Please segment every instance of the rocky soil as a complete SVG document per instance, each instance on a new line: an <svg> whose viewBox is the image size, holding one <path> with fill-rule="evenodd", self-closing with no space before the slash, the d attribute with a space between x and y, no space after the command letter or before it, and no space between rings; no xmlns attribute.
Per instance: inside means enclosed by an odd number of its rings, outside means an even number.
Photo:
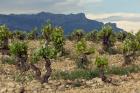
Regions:
<svg viewBox="0 0 140 93"><path fill-rule="evenodd" d="M120 75L111 75L108 77L112 78L114 84L106 83L101 81L101 79L97 77L90 80L81 79L73 80L52 80L51 77L48 84L42 84L38 81L34 79L32 75L32 71L27 72L25 73L21 73L17 70L16 69L14 65L2 64L0 61L0 93L140 93L140 72L138 73L132 73L128 75L118 76ZM76 54L73 49L74 43L69 41L66 41L66 45L65 46L66 50L71 50L72 53L68 56L70 58L61 58L56 60L52 60L52 65L53 71L60 71L58 70L65 71L71 71L76 69L76 67L73 59L74 59ZM122 66L123 60L124 62L123 57L121 54L111 55L106 54L106 55L109 60L109 66ZM39 42L33 41L35 42L31 41L33 42L29 42L29 49L33 49L39 46L40 45ZM95 67L95 63L94 63L96 55L97 54L92 54L94 55L90 55L89 58L92 62L90 66L90 68L94 68ZM99 50L101 49L100 45L93 44L90 42L88 42L89 47L91 46L95 46L96 49ZM40 70L44 71L44 66L41 61L40 64L37 65L41 68L43 68ZM140 57L133 63L136 64L140 64Z"/></svg>
<svg viewBox="0 0 140 93"><path fill-rule="evenodd" d="M117 75L112 75L110 76L115 84L116 85L102 82L100 78L94 78L90 80L81 79L75 80L50 80L48 84L42 84L38 81L34 80L30 80L30 78L29 77L24 77L24 79L20 79L23 77L17 77L19 76L18 71L15 71L15 67L10 65L1 65L0 72L0 93L140 93L140 87L139 89L140 83L140 73L132 73L128 75L119 76ZM25 75L27 76L29 73L24 74L24 73L21 75ZM3 68L4 67L6 68Z"/></svg>

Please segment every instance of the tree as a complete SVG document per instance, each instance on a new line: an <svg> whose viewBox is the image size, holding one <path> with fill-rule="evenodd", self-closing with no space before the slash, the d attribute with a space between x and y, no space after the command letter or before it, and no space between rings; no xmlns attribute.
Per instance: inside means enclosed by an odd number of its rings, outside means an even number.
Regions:
<svg viewBox="0 0 140 93"><path fill-rule="evenodd" d="M15 57L16 61L16 64L17 68L18 68L22 71L27 71L29 68L29 66L27 62L28 55L27 52L28 47L25 42L17 41L16 41L12 42L12 44L10 46L10 51L11 55Z"/></svg>
<svg viewBox="0 0 140 93"><path fill-rule="evenodd" d="M104 26L100 32L98 34L99 38L103 40L102 41L104 51L110 52L109 51L110 49L114 44L116 40L116 39L111 26L109 25L105 25L107 26Z"/></svg>

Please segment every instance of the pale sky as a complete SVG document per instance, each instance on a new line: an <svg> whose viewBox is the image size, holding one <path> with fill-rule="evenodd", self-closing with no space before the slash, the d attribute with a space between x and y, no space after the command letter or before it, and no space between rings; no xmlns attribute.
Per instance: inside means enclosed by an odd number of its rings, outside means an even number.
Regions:
<svg viewBox="0 0 140 93"><path fill-rule="evenodd" d="M113 22L117 23L118 26L128 31L132 31L132 30L136 32L137 31L140 29L140 0L0 0L0 14L8 14L12 13L16 14L27 13L31 14L32 13L36 13L44 11L44 12L59 13L63 14L76 13L85 13L87 17L91 19L95 19L104 22Z"/></svg>

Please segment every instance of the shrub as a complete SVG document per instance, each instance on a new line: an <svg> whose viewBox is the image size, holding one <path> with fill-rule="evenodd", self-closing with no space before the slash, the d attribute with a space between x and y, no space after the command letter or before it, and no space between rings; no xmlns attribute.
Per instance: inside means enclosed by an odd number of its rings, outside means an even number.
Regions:
<svg viewBox="0 0 140 93"><path fill-rule="evenodd" d="M27 53L28 46L27 45L25 42L15 41L10 45L10 53L16 56L20 56L28 54Z"/></svg>
<svg viewBox="0 0 140 93"><path fill-rule="evenodd" d="M118 40L122 42L123 41L124 41L127 36L127 32L123 31L119 32L116 32L116 36Z"/></svg>
<svg viewBox="0 0 140 93"><path fill-rule="evenodd" d="M27 71L29 69L29 65L27 63L27 57L28 59L27 51L28 47L25 42L18 41L14 41L10 46L10 52L16 59L16 65L19 69L23 71Z"/></svg>
<svg viewBox="0 0 140 93"><path fill-rule="evenodd" d="M97 57L95 63L97 67L107 66L108 64L108 60L104 57Z"/></svg>
<svg viewBox="0 0 140 93"><path fill-rule="evenodd" d="M131 63L134 58L135 60L136 54L136 52L140 50L140 44L137 39L125 39L123 43L123 56L124 54L125 63L124 64L126 65ZM131 58L132 56L132 60Z"/></svg>
<svg viewBox="0 0 140 93"><path fill-rule="evenodd" d="M31 63L33 63L33 64L38 62L41 58L46 57L47 57L51 59L56 57L57 51L56 52L55 48L49 46L47 47L41 46L43 47L36 49L38 50L35 50L31 57L33 57L31 59Z"/></svg>
<svg viewBox="0 0 140 93"><path fill-rule="evenodd" d="M92 54L95 53L96 49L93 47L90 48L85 50L87 51L84 53L88 54Z"/></svg>
<svg viewBox="0 0 140 93"><path fill-rule="evenodd" d="M9 39L8 41L9 37L9 30L6 25L1 25L0 28L0 49L2 53L2 55L7 54L8 54L9 46Z"/></svg>
<svg viewBox="0 0 140 93"><path fill-rule="evenodd" d="M81 40L77 42L76 46L76 50L78 54L78 58L76 60L76 64L78 68L86 69L89 64L89 63L86 53L86 43L84 42L87 42L83 39L81 39Z"/></svg>
<svg viewBox="0 0 140 93"><path fill-rule="evenodd" d="M140 32L139 30L136 34L136 38L139 42L140 44Z"/></svg>
<svg viewBox="0 0 140 93"><path fill-rule="evenodd" d="M41 83L48 83L48 80L52 72L50 59L55 57L57 52L56 52L55 48L54 48L47 46L48 47L44 46L34 52L32 56L31 63L31 68L35 71L35 75L36 79L37 79L41 81ZM39 68L34 65L36 63L41 59L43 58L45 61L45 67L47 71L43 76L42 78L41 76L41 72Z"/></svg>
<svg viewBox="0 0 140 93"><path fill-rule="evenodd" d="M53 29L52 25L50 21L48 21L45 25L44 23L44 27L43 25L41 32L42 30L42 35L46 40L46 45L48 45L48 44L51 40L51 36Z"/></svg>
<svg viewBox="0 0 140 93"><path fill-rule="evenodd" d="M85 34L84 30L80 29L77 29L73 31L71 35L72 38L77 41L81 40L84 36Z"/></svg>
<svg viewBox="0 0 140 93"><path fill-rule="evenodd" d="M17 39L21 40L25 40L27 37L27 33L24 31L19 31L17 30L13 32L14 37Z"/></svg>
<svg viewBox="0 0 140 93"><path fill-rule="evenodd" d="M102 39L102 42L104 51L110 52L109 51L109 50L113 45L114 47L114 44L116 40L115 34L114 34L111 26L107 25L105 26L104 26L100 32L98 34L99 39Z"/></svg>
<svg viewBox="0 0 140 93"><path fill-rule="evenodd" d="M28 39L32 40L37 39L38 35L37 30L37 28L34 28L32 31L27 34Z"/></svg>
<svg viewBox="0 0 140 93"><path fill-rule="evenodd" d="M104 57L97 57L95 61L95 63L99 70L99 75L103 82L104 80L106 82L107 81L108 83L107 78L105 75L105 71L104 71L106 66L108 66L108 59L107 59Z"/></svg>
<svg viewBox="0 0 140 93"><path fill-rule="evenodd" d="M62 55L63 55L64 49L63 47L64 43L64 32L62 28L58 27L56 27L52 33L52 34L51 38L53 39L51 39L55 48L59 54L60 53Z"/></svg>
<svg viewBox="0 0 140 93"><path fill-rule="evenodd" d="M97 42L98 40L98 31L97 30L93 30L93 31L87 33L86 36L86 40L93 41L93 42Z"/></svg>
<svg viewBox="0 0 140 93"><path fill-rule="evenodd" d="M77 42L76 47L76 52L80 54L84 53L86 50L87 46L86 45L86 41L83 39L81 39L81 40Z"/></svg>

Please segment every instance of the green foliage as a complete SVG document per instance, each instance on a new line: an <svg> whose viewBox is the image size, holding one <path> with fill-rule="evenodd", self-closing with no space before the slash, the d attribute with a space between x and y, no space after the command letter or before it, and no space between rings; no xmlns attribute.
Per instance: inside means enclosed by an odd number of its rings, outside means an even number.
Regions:
<svg viewBox="0 0 140 93"><path fill-rule="evenodd" d="M85 34L85 33L83 29L77 29L73 31L71 35L72 38L77 40L77 41L83 38Z"/></svg>
<svg viewBox="0 0 140 93"><path fill-rule="evenodd" d="M3 40L9 37L9 30L6 25L1 25L0 28L0 42L2 43Z"/></svg>
<svg viewBox="0 0 140 93"><path fill-rule="evenodd" d="M57 71L52 74L52 79L56 79L56 80L60 79L69 80L82 79L91 79L98 76L98 70L97 69L93 70L89 70L79 69L78 70L70 71L71 72L67 71L60 71L62 70Z"/></svg>
<svg viewBox="0 0 140 93"><path fill-rule="evenodd" d="M108 66L108 59L104 57L97 57L95 61L95 64L98 66L96 67Z"/></svg>
<svg viewBox="0 0 140 93"><path fill-rule="evenodd" d="M57 79L55 80L61 79L68 80L83 79L92 79L96 77L98 77L99 69L88 70L82 69L77 69L79 70L69 71L60 71L62 70L57 71L52 74L52 79ZM107 68L105 72L105 74L110 75L108 74L121 75L127 75L131 73L136 73L140 71L140 66L136 65L131 65L133 66L121 67L114 67L116 66L108 68Z"/></svg>
<svg viewBox="0 0 140 93"><path fill-rule="evenodd" d="M132 66L122 67L118 67L114 66L112 67L107 69L107 74L111 74L120 75L127 75L131 73L136 73L140 71L140 66L136 65L130 65Z"/></svg>
<svg viewBox="0 0 140 93"><path fill-rule="evenodd" d="M58 52L63 51L62 48L63 50L64 40L64 32L62 28L58 27L56 27L53 32L52 35L51 39L52 37L51 41L52 39L53 44Z"/></svg>
<svg viewBox="0 0 140 93"><path fill-rule="evenodd" d="M27 38L27 33L24 31L19 31L17 30L13 32L15 38L20 39L18 40L23 40Z"/></svg>
<svg viewBox="0 0 140 93"><path fill-rule="evenodd" d="M115 34L118 40L121 41L125 40L125 39L127 36L127 32L122 31L120 32L116 32Z"/></svg>
<svg viewBox="0 0 140 93"><path fill-rule="evenodd" d="M42 58L47 57L51 59L56 57L57 51L56 52L55 48L49 46L47 47L43 47L42 45L42 47L36 50L35 51L32 55L31 58L31 63L35 64L36 63Z"/></svg>
<svg viewBox="0 0 140 93"><path fill-rule="evenodd" d="M92 54L95 53L96 49L93 47L90 48L85 50L87 51L84 53L88 54Z"/></svg>
<svg viewBox="0 0 140 93"><path fill-rule="evenodd" d="M52 25L50 21L49 21L45 24L44 25L42 29L42 34L45 39L49 41L50 41L52 30L53 32L53 28Z"/></svg>
<svg viewBox="0 0 140 93"><path fill-rule="evenodd" d="M140 44L140 32L139 30L136 34L136 37Z"/></svg>
<svg viewBox="0 0 140 93"><path fill-rule="evenodd" d="M77 42L76 47L76 49L77 53L82 54L80 53L85 53L87 46L86 45L86 41L83 39L81 39L81 40Z"/></svg>
<svg viewBox="0 0 140 93"><path fill-rule="evenodd" d="M123 43L123 53L127 53L134 52L140 50L140 44L137 39L125 39Z"/></svg>
<svg viewBox="0 0 140 93"><path fill-rule="evenodd" d="M30 32L28 34L28 39L31 39L32 40L37 38L37 28L35 28Z"/></svg>
<svg viewBox="0 0 140 93"><path fill-rule="evenodd" d="M93 31L87 33L86 36L86 40L92 41L95 42L98 40L98 31L97 30L93 30Z"/></svg>
<svg viewBox="0 0 140 93"><path fill-rule="evenodd" d="M127 39L135 39L135 35L131 32L127 32L126 40Z"/></svg>
<svg viewBox="0 0 140 93"><path fill-rule="evenodd" d="M110 25L106 25L105 27L104 25L102 29L98 34L99 39L102 39L103 40L103 44L106 45L107 43L108 47L113 46L116 40L115 34L114 34L111 26Z"/></svg>
<svg viewBox="0 0 140 93"><path fill-rule="evenodd" d="M25 42L17 41L16 41L12 42L12 44L10 46L10 53L13 55L17 56L26 55L27 53L28 46L27 45Z"/></svg>

